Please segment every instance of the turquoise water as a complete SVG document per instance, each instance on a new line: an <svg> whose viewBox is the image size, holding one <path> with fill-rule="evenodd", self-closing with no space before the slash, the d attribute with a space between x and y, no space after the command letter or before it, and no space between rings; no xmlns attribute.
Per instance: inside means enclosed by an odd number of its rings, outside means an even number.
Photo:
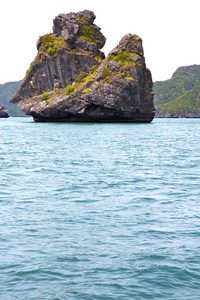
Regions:
<svg viewBox="0 0 200 300"><path fill-rule="evenodd" d="M200 129L199 119L156 119L150 124L104 124L34 123L31 118L0 119L0 278L0 299L8 300L51 299L121 300L134 299L158 299L189 300L200 299L200 153L199 149Z"/></svg>

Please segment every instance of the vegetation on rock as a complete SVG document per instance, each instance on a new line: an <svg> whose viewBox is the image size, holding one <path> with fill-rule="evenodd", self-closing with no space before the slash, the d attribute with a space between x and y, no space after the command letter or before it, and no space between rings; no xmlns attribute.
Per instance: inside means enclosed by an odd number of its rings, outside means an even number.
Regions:
<svg viewBox="0 0 200 300"><path fill-rule="evenodd" d="M84 77L90 72L90 68L94 65L98 66L104 58L104 54L100 50L104 45L106 40L99 27L94 24L95 16L93 12L86 10L77 13L59 14L53 21L53 32L40 37L37 42L37 46L38 52L34 60L31 64L26 74L20 87L10 101L13 103L17 103L24 99L26 99L53 91L57 88L63 89L74 82L76 77L77 82L81 82Z"/></svg>
<svg viewBox="0 0 200 300"><path fill-rule="evenodd" d="M75 81L76 82L81 83L79 82L83 81L84 76L85 78L85 73L82 71L76 76Z"/></svg>
<svg viewBox="0 0 200 300"><path fill-rule="evenodd" d="M48 100L49 96L49 94L47 93L45 93L41 95L40 99L43 100Z"/></svg>
<svg viewBox="0 0 200 300"><path fill-rule="evenodd" d="M70 95L76 91L77 90L77 86L75 85L68 85L68 87L67 85L65 89L66 95Z"/></svg>
<svg viewBox="0 0 200 300"><path fill-rule="evenodd" d="M91 43L92 41L92 43L96 43L97 41L97 39L95 37L95 33L93 27L90 25L86 25L82 27L80 31L80 38Z"/></svg>
<svg viewBox="0 0 200 300"><path fill-rule="evenodd" d="M133 64L135 63L131 54L130 51L126 50L122 51L120 51L116 56L112 54L108 56L108 61L115 60L113 61L118 61L121 67L122 66L127 64L131 65L129 64Z"/></svg>
<svg viewBox="0 0 200 300"><path fill-rule="evenodd" d="M104 67L106 68L102 71L103 79L105 80L109 78L111 75L112 77L112 72L109 68L108 70L108 67Z"/></svg>
<svg viewBox="0 0 200 300"><path fill-rule="evenodd" d="M66 44L63 38L61 37L56 37L50 34L46 34L40 38L40 45L38 50L40 51L38 52L43 52L48 54L52 56L55 56L60 49L62 49L66 48Z"/></svg>
<svg viewBox="0 0 200 300"><path fill-rule="evenodd" d="M104 54L100 50L103 46L106 40L99 27L93 24L95 17L93 12L86 10L78 13L62 14L58 15L54 20L53 33L40 37L37 43L38 54L31 65L23 82L11 102L18 103L25 113L33 116L35 120L72 121L105 121L122 122L151 122L155 113L153 103L152 80L150 71L146 67L143 53L142 40L136 35L128 34L123 37L116 48L111 51L109 57L105 58Z"/></svg>

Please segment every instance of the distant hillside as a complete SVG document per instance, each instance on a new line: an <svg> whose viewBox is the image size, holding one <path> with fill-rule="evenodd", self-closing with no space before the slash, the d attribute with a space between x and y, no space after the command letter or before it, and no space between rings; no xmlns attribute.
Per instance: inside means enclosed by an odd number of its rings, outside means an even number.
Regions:
<svg viewBox="0 0 200 300"><path fill-rule="evenodd" d="M155 82L153 87L155 96L154 97L154 102L157 109L156 117L200 117L200 100L199 102L200 94L200 65L193 65L191 66L181 67L176 70L171 79L164 81L159 81Z"/></svg>
<svg viewBox="0 0 200 300"><path fill-rule="evenodd" d="M21 111L17 105L18 104L9 103L10 98L14 95L17 90L19 86L22 81L18 81L16 82L9 82L4 84L0 84L0 105L4 105L8 111L11 116L25 116L25 114Z"/></svg>

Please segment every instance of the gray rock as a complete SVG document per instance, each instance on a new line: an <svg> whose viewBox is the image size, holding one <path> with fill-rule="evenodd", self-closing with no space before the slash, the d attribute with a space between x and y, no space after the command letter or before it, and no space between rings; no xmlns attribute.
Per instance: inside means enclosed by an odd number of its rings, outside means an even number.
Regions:
<svg viewBox="0 0 200 300"><path fill-rule="evenodd" d="M6 118L10 117L10 116L4 105L0 105L0 118Z"/></svg>
<svg viewBox="0 0 200 300"><path fill-rule="evenodd" d="M35 59L32 63L23 81L18 90L11 100L12 103L16 103L22 100L39 95L44 93L53 91L57 81L61 89L72 83L80 72L90 73L90 68L94 65L99 65L104 55L100 50L104 45L106 40L99 27L93 24L95 17L94 13L89 11L77 12L79 13L61 14L54 19L53 33L39 37L37 44L38 53Z"/></svg>
<svg viewBox="0 0 200 300"><path fill-rule="evenodd" d="M35 121L104 122L151 122L155 114L155 110L153 104L153 97L151 72L146 67L141 38L136 35L128 34L123 37L117 46L109 53L108 57L103 60L104 54L99 51L103 46L105 42L105 38L101 32L99 27L93 24L95 17L94 13L89 11L82 11L84 12L73 13L65 15L61 14L54 19L53 33L40 38L37 44L38 50L38 54L22 84L17 92L11 100L11 102L17 102L21 109L28 115L32 115ZM55 86L60 87L59 91L56 90ZM45 92L48 94L40 96Z"/></svg>

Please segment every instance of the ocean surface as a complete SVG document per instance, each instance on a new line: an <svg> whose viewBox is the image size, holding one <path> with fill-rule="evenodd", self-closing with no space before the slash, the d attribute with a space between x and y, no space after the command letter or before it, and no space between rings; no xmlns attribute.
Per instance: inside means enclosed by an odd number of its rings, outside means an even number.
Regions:
<svg viewBox="0 0 200 300"><path fill-rule="evenodd" d="M32 118L0 119L0 300L31 300L46 299L57 300L70 299L87 300L130 300L156 299L191 300L200 299L200 129L200 119L156 119L150 124L103 124L59 123L34 123Z"/></svg>

